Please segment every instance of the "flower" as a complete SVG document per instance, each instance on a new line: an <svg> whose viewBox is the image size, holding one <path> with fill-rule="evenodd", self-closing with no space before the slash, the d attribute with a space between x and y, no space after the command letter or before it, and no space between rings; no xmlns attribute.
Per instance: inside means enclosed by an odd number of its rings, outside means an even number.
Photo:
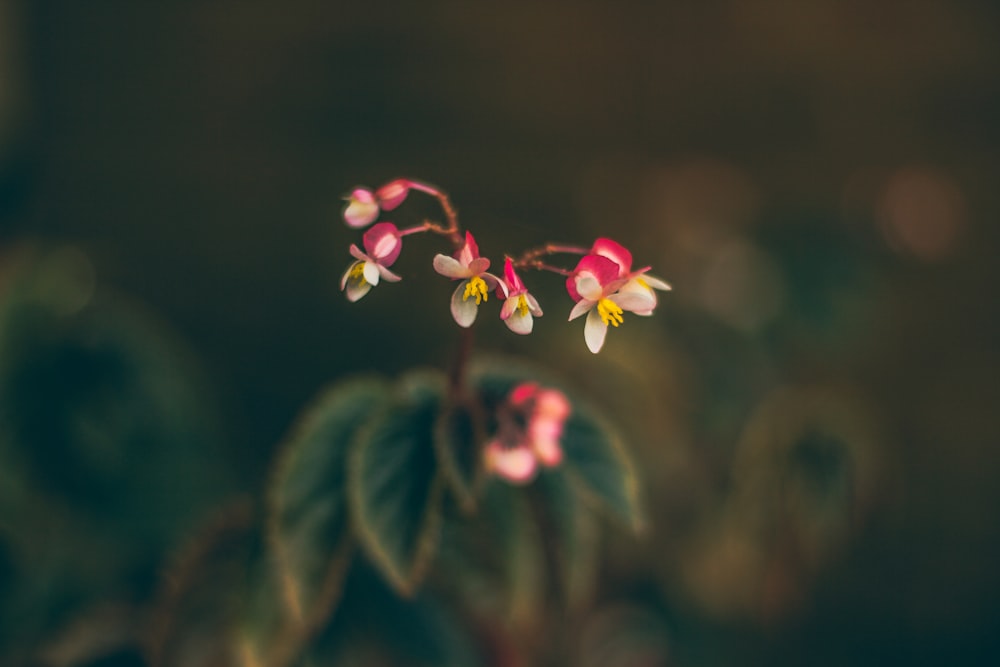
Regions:
<svg viewBox="0 0 1000 667"><path fill-rule="evenodd" d="M614 261L619 267L619 278L627 278L626 283L621 286L618 291L635 299L646 299L650 305L647 309L638 308L632 311L638 315L647 316L651 315L657 304L657 297L654 290L668 291L672 289L670 285L664 281L648 274L650 266L636 271L631 271L632 255L628 250L613 240L605 238L601 238L596 240L591 249L591 254L602 256Z"/></svg>
<svg viewBox="0 0 1000 667"><path fill-rule="evenodd" d="M596 354L602 348L609 324L617 328L623 321L622 315L626 311L645 316L651 315L657 304L657 299L654 289L669 290L670 286L662 280L648 275L649 266L632 271L632 254L617 242L604 238L596 240L590 253L582 258L567 280L567 290L576 303L569 316L569 321L588 314L585 326L585 340L590 351Z"/></svg>
<svg viewBox="0 0 1000 667"><path fill-rule="evenodd" d="M381 211L390 211L402 204L411 189L418 190L437 197L441 192L431 186L423 183L406 179L396 179L386 184L374 191L365 187L356 187L346 199L347 203L343 210L343 217L348 226L355 228L363 228L375 221L378 217Z"/></svg>
<svg viewBox="0 0 1000 667"><path fill-rule="evenodd" d="M380 278L392 282L396 282L402 279L387 268L394 263L400 254L402 241L398 228L392 222L384 222L375 225L363 235L364 253L354 243L350 247L350 253L358 260L350 265L341 280L341 291L346 290L348 301L355 302L362 298L371 288L379 283Z"/></svg>
<svg viewBox="0 0 1000 667"><path fill-rule="evenodd" d="M511 258L507 257L505 261L503 282L507 291L507 297L501 310L500 317L511 331L520 334L529 334L533 327L533 316L538 317L543 314L538 302L528 291L522 280L515 272Z"/></svg>
<svg viewBox="0 0 1000 667"><path fill-rule="evenodd" d="M493 473L513 483L522 484L532 480L539 467L555 467L561 463L563 456L560 440L563 432L564 424L571 411L569 400L560 390L549 388L543 388L533 381L515 386L498 412L498 434L484 449L486 468Z"/></svg>
<svg viewBox="0 0 1000 667"><path fill-rule="evenodd" d="M472 325L476 318L479 304L488 300L490 290L497 289L506 299L507 293L507 286L495 276L486 272L490 265L490 259L480 257L478 247L471 233L466 231L465 242L452 258L439 253L434 257L433 264L435 271L449 278L462 280L453 294L451 301L451 312L456 322L461 326L466 328Z"/></svg>

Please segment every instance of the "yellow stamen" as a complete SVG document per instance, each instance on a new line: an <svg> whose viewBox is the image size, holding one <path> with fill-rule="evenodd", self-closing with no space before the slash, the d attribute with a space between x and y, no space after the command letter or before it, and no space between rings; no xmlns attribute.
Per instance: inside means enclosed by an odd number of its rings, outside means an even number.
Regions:
<svg viewBox="0 0 1000 667"><path fill-rule="evenodd" d="M606 325L611 325L617 328L623 321L622 315L623 309L611 300L606 298L601 298L597 305L597 309L602 321Z"/></svg>
<svg viewBox="0 0 1000 667"><path fill-rule="evenodd" d="M481 302L488 301L489 292L485 281L479 276L471 277L466 285L463 297L463 302L474 296L476 301L476 305L480 305Z"/></svg>
<svg viewBox="0 0 1000 667"><path fill-rule="evenodd" d="M529 308L526 299L524 295L520 295L516 306L520 313L520 317L524 317L528 314Z"/></svg>
<svg viewBox="0 0 1000 667"><path fill-rule="evenodd" d="M643 287L647 289L650 289L648 284L640 277L636 277L635 279L638 284Z"/></svg>
<svg viewBox="0 0 1000 667"><path fill-rule="evenodd" d="M364 271L366 262L359 262L351 269L348 280L358 284L365 282Z"/></svg>

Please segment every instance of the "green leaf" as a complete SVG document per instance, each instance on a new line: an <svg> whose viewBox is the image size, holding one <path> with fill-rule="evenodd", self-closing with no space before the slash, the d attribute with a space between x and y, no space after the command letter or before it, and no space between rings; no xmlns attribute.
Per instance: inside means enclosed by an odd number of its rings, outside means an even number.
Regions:
<svg viewBox="0 0 1000 667"><path fill-rule="evenodd" d="M559 469L542 472L536 482L544 503L542 510L543 531L551 538L562 591L568 607L575 609L581 608L591 599L596 579L599 559L599 528L574 480Z"/></svg>
<svg viewBox="0 0 1000 667"><path fill-rule="evenodd" d="M565 467L570 474L578 478L586 494L636 532L641 532L644 522L640 509L638 480L622 440L617 433L599 413L580 401L573 401L573 411L565 424L561 441L565 458Z"/></svg>
<svg viewBox="0 0 1000 667"><path fill-rule="evenodd" d="M306 410L283 447L269 491L267 510L267 527L269 543L274 555L283 598L293 620L312 628L323 622L335 605L350 556L352 542L346 493L347 463L350 444L359 430L387 399L389 392L386 383L374 378L358 378L335 385L327 390Z"/></svg>
<svg viewBox="0 0 1000 667"><path fill-rule="evenodd" d="M436 550L440 531L443 484L434 453L434 427L438 419L445 383L441 374L420 373L409 376L401 381L393 398L358 435L351 458L348 483L354 523L364 549L400 594L410 596L422 580Z"/></svg>
<svg viewBox="0 0 1000 667"><path fill-rule="evenodd" d="M523 492L500 480L495 480L487 486L484 501L484 519L491 529L491 542L501 559L507 609L506 614L514 628L527 631L537 625L545 604L545 558L538 526Z"/></svg>
<svg viewBox="0 0 1000 667"><path fill-rule="evenodd" d="M475 514L478 488L483 480L481 449L485 441L480 410L474 402L466 400L451 401L440 414L434 428L435 451L450 489L457 499L459 506L466 515Z"/></svg>

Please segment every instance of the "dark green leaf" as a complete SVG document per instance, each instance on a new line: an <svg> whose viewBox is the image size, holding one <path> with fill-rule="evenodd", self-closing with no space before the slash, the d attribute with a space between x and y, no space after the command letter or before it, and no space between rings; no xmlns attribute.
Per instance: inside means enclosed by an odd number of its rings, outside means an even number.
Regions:
<svg viewBox="0 0 1000 667"><path fill-rule="evenodd" d="M506 613L514 627L527 630L536 625L545 603L545 559L538 526L522 490L514 487L500 480L495 480L487 486L484 501L483 520L487 521L491 530L491 542L495 547L496 554L502 559L503 584L507 606Z"/></svg>
<svg viewBox="0 0 1000 667"><path fill-rule="evenodd" d="M443 483L439 474L434 451L434 429L442 403L444 380L439 374L422 373L409 376L401 381L393 399L359 434L352 456L348 482L354 522L363 547L396 589L403 595L412 594L426 573L439 539Z"/></svg>
<svg viewBox="0 0 1000 667"><path fill-rule="evenodd" d="M480 452L484 442L482 419L478 406L470 401L456 401L450 403L440 414L435 426L434 439L437 457L440 462L445 479L463 511L467 514L475 513L477 489L482 480L482 469Z"/></svg>
<svg viewBox="0 0 1000 667"><path fill-rule="evenodd" d="M569 608L579 608L591 599L597 574L599 529L573 479L560 470L543 471L536 481L545 505L541 510L544 532L551 538L563 594Z"/></svg>
<svg viewBox="0 0 1000 667"><path fill-rule="evenodd" d="M339 591L350 553L349 514L346 494L347 462L350 444L362 426L386 402L389 391L385 383L373 378L359 378L330 387L306 412L284 446L270 489L267 523L270 545L274 553L284 599L292 618L311 627L323 621L331 610Z"/></svg>
<svg viewBox="0 0 1000 667"><path fill-rule="evenodd" d="M638 481L624 446L619 436L598 413L581 402L574 400L572 413L565 423L563 435L561 440L565 457L565 467L570 474L578 477L588 495L637 532L643 528L643 519L640 512L638 493Z"/></svg>

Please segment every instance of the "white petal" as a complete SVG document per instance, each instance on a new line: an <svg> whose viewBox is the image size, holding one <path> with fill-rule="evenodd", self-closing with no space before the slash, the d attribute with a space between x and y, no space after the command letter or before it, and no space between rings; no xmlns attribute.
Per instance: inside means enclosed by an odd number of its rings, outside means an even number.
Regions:
<svg viewBox="0 0 1000 667"><path fill-rule="evenodd" d="M526 335L531 333L533 326L533 319L530 312L523 315L519 311L515 311L512 315L505 320L505 323L512 332L519 334Z"/></svg>
<svg viewBox="0 0 1000 667"><path fill-rule="evenodd" d="M525 293L525 297L529 307L530 312L536 317L539 317L543 315L543 312L537 300L529 293Z"/></svg>
<svg viewBox="0 0 1000 667"><path fill-rule="evenodd" d="M586 300L596 301L601 298L603 291L601 284L595 276L589 272L584 271L576 275L575 284L578 294Z"/></svg>
<svg viewBox="0 0 1000 667"><path fill-rule="evenodd" d="M382 279L391 282L399 282L402 278L381 264L377 264L378 270L380 275Z"/></svg>
<svg viewBox="0 0 1000 667"><path fill-rule="evenodd" d="M537 469L537 463L534 453L527 447L522 445L512 448L505 448L498 441L493 441L486 446L485 453L487 468L497 475L504 478L513 483L522 484L528 482L535 476Z"/></svg>
<svg viewBox="0 0 1000 667"><path fill-rule="evenodd" d="M569 316L568 320L571 321L581 316L594 307L597 302L584 299L582 299L576 303Z"/></svg>
<svg viewBox="0 0 1000 667"><path fill-rule="evenodd" d="M442 254L437 254L433 260L433 268L440 274L450 278L462 278L469 277L470 273L467 268L463 267L456 259Z"/></svg>
<svg viewBox="0 0 1000 667"><path fill-rule="evenodd" d="M379 207L377 203L371 202L364 202L352 197L343 211L343 217L348 226L355 228L361 228L366 226L375 220L379 214Z"/></svg>
<svg viewBox="0 0 1000 667"><path fill-rule="evenodd" d="M378 284L380 276L377 263L375 262L365 262L363 266L363 274L366 281L374 286Z"/></svg>
<svg viewBox="0 0 1000 667"><path fill-rule="evenodd" d="M657 302L655 294L649 289L642 288L626 292L622 291L610 296L608 299L615 303L625 311L634 312L648 312L655 308Z"/></svg>
<svg viewBox="0 0 1000 667"><path fill-rule="evenodd" d="M585 339L588 349L595 354L599 352L603 345L607 330L607 325L603 322L599 313L594 309L588 315L585 326Z"/></svg>
<svg viewBox="0 0 1000 667"><path fill-rule="evenodd" d="M644 274L639 277L651 288L663 291L668 291L672 290L671 285L660 279L648 274Z"/></svg>
<svg viewBox="0 0 1000 667"><path fill-rule="evenodd" d="M513 296L506 299L501 309L500 316L501 320L507 320L515 311L519 300L517 296Z"/></svg>
<svg viewBox="0 0 1000 667"><path fill-rule="evenodd" d="M455 320L461 327L468 328L473 324L476 318L478 310L476 303L475 298L463 299L468 280L461 282L454 292L451 301L451 312Z"/></svg>
<svg viewBox="0 0 1000 667"><path fill-rule="evenodd" d="M370 291L372 286L368 283L363 281L359 283L349 282L346 288L346 293L347 299L351 302L356 302L364 296Z"/></svg>
<svg viewBox="0 0 1000 667"><path fill-rule="evenodd" d="M346 287L351 273L359 262L356 261L351 264L343 275L340 285L340 289L343 291Z"/></svg>

